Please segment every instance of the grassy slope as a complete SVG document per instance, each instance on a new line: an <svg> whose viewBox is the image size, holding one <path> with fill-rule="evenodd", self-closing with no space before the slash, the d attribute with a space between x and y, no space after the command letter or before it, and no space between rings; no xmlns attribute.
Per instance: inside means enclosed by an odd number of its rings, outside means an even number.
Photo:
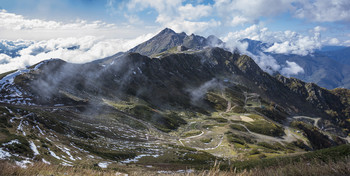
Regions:
<svg viewBox="0 0 350 176"><path fill-rule="evenodd" d="M287 157L276 159L270 159L251 161L237 162L232 165L230 170L227 171L219 169L226 165L215 164L210 170L196 171L190 174L170 174L173 175L185 175L189 176L196 175L226 176L231 175L249 175L253 176L258 175L350 175L350 170L349 166L350 146L348 145L342 145L340 146L311 152L301 155ZM155 170L135 167L130 170L116 169L103 169L96 167L85 168L79 167L70 167L55 165L48 165L41 163L36 163L26 169L18 167L13 167L12 163L2 161L0 164L0 175L52 175L116 175L121 172L124 173L126 172L131 175L159 175Z"/></svg>

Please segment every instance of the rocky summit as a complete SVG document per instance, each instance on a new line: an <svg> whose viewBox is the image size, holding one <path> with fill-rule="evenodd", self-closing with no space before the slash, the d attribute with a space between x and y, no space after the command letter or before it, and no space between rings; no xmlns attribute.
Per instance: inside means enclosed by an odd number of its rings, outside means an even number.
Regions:
<svg viewBox="0 0 350 176"><path fill-rule="evenodd" d="M285 77L279 74L271 75L265 72L248 56L217 47L224 43L214 36L204 37L175 32L167 28L157 35L145 42L124 53L119 53L110 57L84 64L72 64L59 59L51 59L41 62L22 70L16 70L0 75L0 158L22 165L39 162L68 166L112 168L127 173L129 169L137 167L152 170L181 170L211 166L217 161L228 167L233 163L299 155L312 151L350 143L350 90L340 88L329 90L312 83L304 82L298 79Z"/></svg>

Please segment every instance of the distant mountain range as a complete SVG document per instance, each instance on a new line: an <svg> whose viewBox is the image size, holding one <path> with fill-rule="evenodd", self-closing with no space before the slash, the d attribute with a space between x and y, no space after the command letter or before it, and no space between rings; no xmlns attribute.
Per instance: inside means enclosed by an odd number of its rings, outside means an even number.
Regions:
<svg viewBox="0 0 350 176"><path fill-rule="evenodd" d="M304 73L300 73L292 76L307 82L312 82L318 84L319 86L331 89L339 87L350 88L350 47L339 47L331 46L325 47L321 50L317 50L313 53L303 56L292 54L277 54L273 53L265 52L265 49L269 47L269 44L256 41L248 39L240 40L249 44L247 50L252 53L256 55L260 52L264 52L265 54L273 56L279 64L285 64L285 60L291 61L296 63L304 69Z"/></svg>

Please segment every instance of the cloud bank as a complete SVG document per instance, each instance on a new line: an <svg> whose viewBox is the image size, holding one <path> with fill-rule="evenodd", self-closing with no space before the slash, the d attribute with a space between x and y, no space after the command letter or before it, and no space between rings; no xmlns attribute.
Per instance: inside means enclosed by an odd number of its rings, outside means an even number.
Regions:
<svg viewBox="0 0 350 176"><path fill-rule="evenodd" d="M15 40L19 39L34 40L45 40L55 38L81 37L90 36L94 36L114 38L134 38L142 34L153 31L153 30L142 28L144 29L137 28L133 26L126 24L122 24L118 25L97 20L95 21L90 21L79 19L73 20L69 22L64 22L49 20L38 19L34 18L30 18L20 15L13 13L8 12L4 9L0 9L0 39Z"/></svg>
<svg viewBox="0 0 350 176"><path fill-rule="evenodd" d="M9 46L7 50L15 50L17 56L13 57L6 54L0 54L0 73L2 73L17 69L21 69L47 59L54 58L59 58L66 61L74 63L83 63L107 57L122 51L126 51L140 43L147 40L153 36L153 34L147 34L131 40L119 39L109 39L92 36L88 36L77 38L69 37L71 38L60 38L48 40L36 41L23 41L19 42L7 40L1 40L2 46ZM23 49L23 43L27 44ZM17 51L16 49L21 48Z"/></svg>
<svg viewBox="0 0 350 176"><path fill-rule="evenodd" d="M127 9L125 13L136 14L141 11L152 10L156 11L157 14L155 22L159 23L164 27L169 27L180 32L184 31L188 33L199 32L217 26L237 26L247 24L258 24L261 18L266 18L275 17L279 15L288 14L296 19L300 19L311 22L350 22L350 1L346 0L334 0L330 1L320 0L256 0L252 1L244 0L222 0L204 1L168 0L132 0L121 3L118 8L115 8L116 0L108 0L107 6L115 11L122 9Z"/></svg>

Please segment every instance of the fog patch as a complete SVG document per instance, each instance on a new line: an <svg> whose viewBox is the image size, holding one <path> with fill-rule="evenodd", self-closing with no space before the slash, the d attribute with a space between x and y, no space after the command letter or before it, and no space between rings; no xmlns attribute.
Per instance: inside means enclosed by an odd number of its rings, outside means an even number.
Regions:
<svg viewBox="0 0 350 176"><path fill-rule="evenodd" d="M215 78L211 80L204 83L198 87L196 88L187 89L187 93L188 91L191 97L191 102L193 105L197 105L200 104L208 91L213 89L218 90L222 90L226 87L217 79Z"/></svg>
<svg viewBox="0 0 350 176"><path fill-rule="evenodd" d="M281 69L281 74L286 76L289 77L291 75L296 75L300 73L304 73L304 69L298 65L298 64L294 62L286 61L287 65L286 67L285 65L285 67Z"/></svg>

